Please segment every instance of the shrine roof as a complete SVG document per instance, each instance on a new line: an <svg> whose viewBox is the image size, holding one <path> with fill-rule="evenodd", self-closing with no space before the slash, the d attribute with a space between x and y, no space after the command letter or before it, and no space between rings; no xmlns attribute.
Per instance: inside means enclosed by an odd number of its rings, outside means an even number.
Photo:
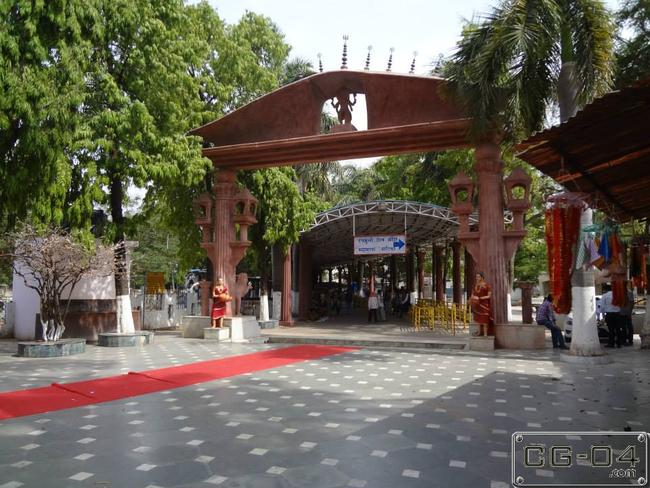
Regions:
<svg viewBox="0 0 650 488"><path fill-rule="evenodd" d="M625 221L635 218L646 218L650 215L650 99L650 77L634 85L608 94L594 101L566 122L531 136L517 147L521 152L517 155L571 191L584 192L591 196L592 204L620 221Z"/></svg>
<svg viewBox="0 0 650 488"><path fill-rule="evenodd" d="M216 120L191 131L190 134L201 136L206 144L203 154L212 160L215 166L242 169L325 161L400 153L447 149L465 146L469 122L458 107L440 95L440 88L445 81L437 77L366 71L340 70L315 74L280 88ZM367 130L354 130L349 123L336 126L337 130L327 134L321 133L321 116L324 104L331 100L347 99L356 95L365 95L367 111ZM344 111L349 108L352 126L355 122L354 106L345 104ZM346 114L339 111L339 117L344 118Z"/></svg>

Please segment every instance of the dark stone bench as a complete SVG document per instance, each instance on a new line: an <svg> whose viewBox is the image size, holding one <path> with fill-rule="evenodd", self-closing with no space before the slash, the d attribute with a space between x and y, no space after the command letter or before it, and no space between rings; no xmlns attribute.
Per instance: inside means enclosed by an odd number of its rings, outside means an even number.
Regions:
<svg viewBox="0 0 650 488"><path fill-rule="evenodd" d="M42 358L68 356L85 352L86 339L62 339L57 341L43 342L38 341L18 342L17 356L21 357Z"/></svg>
<svg viewBox="0 0 650 488"><path fill-rule="evenodd" d="M154 333L151 331L136 331L133 333L102 333L98 334L98 346L109 347L131 347L151 344L153 341Z"/></svg>

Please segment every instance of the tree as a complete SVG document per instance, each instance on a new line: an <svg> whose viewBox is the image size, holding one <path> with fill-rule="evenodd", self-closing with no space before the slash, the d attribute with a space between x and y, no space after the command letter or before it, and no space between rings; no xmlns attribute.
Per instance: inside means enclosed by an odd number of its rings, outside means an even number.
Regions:
<svg viewBox="0 0 650 488"><path fill-rule="evenodd" d="M83 209L81 204L70 206L66 204L66 196L77 163L71 158L70 152L81 131L79 113L85 90L84 63L88 58L91 46L85 39L93 22L92 15L81 0L72 0L65 2L33 2L24 0L0 3L0 182L0 230L13 228L18 220L27 218L36 223L60 223L74 212L80 221L89 217L93 207ZM78 201L87 203L84 196Z"/></svg>
<svg viewBox="0 0 650 488"><path fill-rule="evenodd" d="M11 261L15 274L22 278L26 286L36 291L40 299L40 318L43 330L43 340L57 340L61 338L65 328L64 324L73 291L78 283L85 278L101 276L109 276L115 272L114 263L114 248L99 244L89 249L78 241L68 232L60 228L47 228L41 231L29 225L25 225L8 235L9 249L2 257Z"/></svg>
<svg viewBox="0 0 650 488"><path fill-rule="evenodd" d="M616 15L617 22L620 27L617 37L616 56L616 86L620 88L650 75L650 0L626 0ZM624 36L624 29L631 30L630 36Z"/></svg>
<svg viewBox="0 0 650 488"><path fill-rule="evenodd" d="M258 200L258 223L251 228L250 238L253 243L252 250L257 259L258 270L262 278L263 291L266 291L266 286L270 273L271 251L273 246L279 247L283 254L287 252L290 246L298 241L301 231L305 230L313 220L317 212L324 209L322 203L310 193L303 195L297 189L295 171L289 167L267 169L242 172L238 178L251 192Z"/></svg>
<svg viewBox="0 0 650 488"><path fill-rule="evenodd" d="M502 130L505 141L515 141L543 127L549 106L555 103L559 106L561 122L574 115L579 107L607 91L611 87L614 30L610 16L601 0L505 0L480 22L466 25L456 52L445 68L451 95L462 104L474 119L474 136L480 138L489 133Z"/></svg>

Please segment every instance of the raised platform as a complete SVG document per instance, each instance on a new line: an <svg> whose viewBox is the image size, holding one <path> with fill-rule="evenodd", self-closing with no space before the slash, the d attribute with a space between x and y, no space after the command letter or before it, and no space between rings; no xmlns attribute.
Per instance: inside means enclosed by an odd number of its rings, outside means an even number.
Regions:
<svg viewBox="0 0 650 488"><path fill-rule="evenodd" d="M211 327L211 320L209 316L183 316L181 323L182 333L182 338L204 338L204 329Z"/></svg>
<svg viewBox="0 0 650 488"><path fill-rule="evenodd" d="M151 331L137 331L133 333L102 333L98 334L98 346L107 347L131 347L147 345L153 343L154 333Z"/></svg>
<svg viewBox="0 0 650 488"><path fill-rule="evenodd" d="M230 336L232 342L243 342L256 341L261 338L260 328L257 320L255 316L236 316L234 317L225 317L223 321L223 325L230 328Z"/></svg>
<svg viewBox="0 0 650 488"><path fill-rule="evenodd" d="M527 350L540 350L546 348L546 329L544 326L535 324L523 324L512 323L508 324L495 324L495 347L502 349Z"/></svg>
<svg viewBox="0 0 650 488"><path fill-rule="evenodd" d="M21 357L40 358L59 357L73 355L85 352L86 339L71 338L73 339L62 339L57 341L45 342L34 341L24 342L18 342L17 356Z"/></svg>
<svg viewBox="0 0 650 488"><path fill-rule="evenodd" d="M207 340L222 341L230 341L231 332L229 327L215 328L209 327L202 330L204 333L203 338Z"/></svg>
<svg viewBox="0 0 650 488"><path fill-rule="evenodd" d="M303 344L310 344L369 347L400 348L441 349L466 350L466 342L455 342L433 339L424 341L422 340L414 341L410 340L388 339L372 339L348 338L343 337L339 338L280 335L269 335L266 340L270 343Z"/></svg>
<svg viewBox="0 0 650 488"><path fill-rule="evenodd" d="M495 336L473 336L469 338L469 350L474 351L494 351L495 347Z"/></svg>
<svg viewBox="0 0 650 488"><path fill-rule="evenodd" d="M260 329L272 329L277 327L278 325L278 320L270 320L266 321L258 321L258 322Z"/></svg>

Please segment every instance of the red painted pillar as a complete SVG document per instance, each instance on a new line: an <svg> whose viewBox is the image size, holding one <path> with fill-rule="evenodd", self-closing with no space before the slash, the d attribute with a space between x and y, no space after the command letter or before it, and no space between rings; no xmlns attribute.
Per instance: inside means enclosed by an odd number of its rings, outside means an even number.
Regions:
<svg viewBox="0 0 650 488"><path fill-rule="evenodd" d="M392 293L397 289L397 285L399 281L398 278L398 269L395 255L391 255L390 258L389 270L390 276L390 287Z"/></svg>
<svg viewBox="0 0 650 488"><path fill-rule="evenodd" d="M373 261L368 263L369 273L369 293L373 293L375 290L375 270Z"/></svg>
<svg viewBox="0 0 650 488"><path fill-rule="evenodd" d="M451 245L452 249L452 269L453 291L453 302L457 304L462 303L462 294L461 271L460 266L461 244L459 241L453 241Z"/></svg>
<svg viewBox="0 0 650 488"><path fill-rule="evenodd" d="M200 307L202 316L210 316L211 306L212 286L212 282L207 280L202 280L199 282L200 300Z"/></svg>
<svg viewBox="0 0 650 488"><path fill-rule="evenodd" d="M234 195L236 188L235 184L236 172L229 170L218 170L215 175L216 181L214 188L215 213L214 220L214 230L215 234L212 259L214 273L213 280L215 284L218 278L223 278L225 283L229 290L233 290L235 286L235 269L230 269L231 253L230 242L234 240L234 226L232 222L232 196ZM232 302L227 302L226 315L231 317L232 313Z"/></svg>
<svg viewBox="0 0 650 488"><path fill-rule="evenodd" d="M299 254L300 256L298 273L299 299L298 319L302 321L309 320L309 313L311 301L312 289L312 268L311 249L306 243L300 242Z"/></svg>
<svg viewBox="0 0 650 488"><path fill-rule="evenodd" d="M479 251L480 260L478 264L479 270L484 272L487 283L491 286L492 294L491 302L495 324L502 324L507 323L507 308L508 284L507 261L504 238L504 223L503 214L504 210L503 191L503 164L501 160L499 147L492 143L486 143L477 147L475 151L475 168L479 190Z"/></svg>
<svg viewBox="0 0 650 488"><path fill-rule="evenodd" d="M281 300L281 316L280 325L290 326L293 325L291 310L291 267L292 263L291 256L291 246L286 251L284 258L283 265L282 287Z"/></svg>
<svg viewBox="0 0 650 488"><path fill-rule="evenodd" d="M418 285L418 298L424 298L424 269L425 251L421 249L418 249L417 254L417 263Z"/></svg>
<svg viewBox="0 0 650 488"><path fill-rule="evenodd" d="M476 271L475 266L475 262L472 256L466 248L464 255L465 288L466 301L469 302L473 289L475 281L475 275Z"/></svg>
<svg viewBox="0 0 650 488"><path fill-rule="evenodd" d="M528 324L533 324L532 303L532 291L533 283L529 282L519 282L515 285L521 289L522 318L522 322Z"/></svg>
<svg viewBox="0 0 650 488"><path fill-rule="evenodd" d="M412 250L408 250L405 257L406 267L406 281L407 279L406 287L406 291L410 293L415 290L414 285L414 259Z"/></svg>
<svg viewBox="0 0 650 488"><path fill-rule="evenodd" d="M443 252L444 248L440 245L434 245L435 263L435 277L436 291L435 295L436 301L441 302L445 302L445 286L443 272Z"/></svg>

